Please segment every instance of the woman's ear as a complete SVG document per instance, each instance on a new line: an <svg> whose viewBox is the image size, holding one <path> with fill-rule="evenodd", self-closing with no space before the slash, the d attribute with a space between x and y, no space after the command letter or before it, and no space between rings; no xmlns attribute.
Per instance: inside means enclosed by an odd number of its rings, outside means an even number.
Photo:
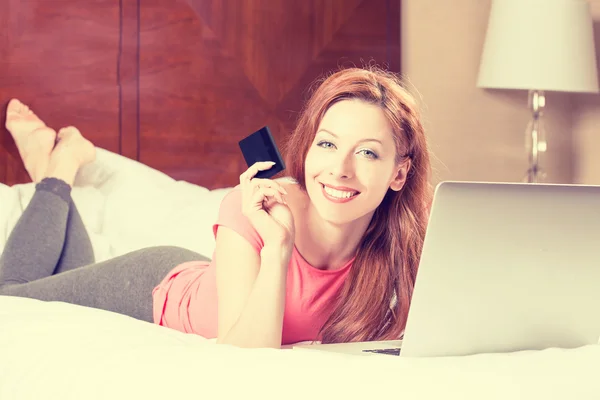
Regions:
<svg viewBox="0 0 600 400"><path fill-rule="evenodd" d="M407 159L400 164L397 168L396 173L394 178L390 184L390 189L396 191L400 191L403 187L405 183L412 164L411 163L411 159Z"/></svg>

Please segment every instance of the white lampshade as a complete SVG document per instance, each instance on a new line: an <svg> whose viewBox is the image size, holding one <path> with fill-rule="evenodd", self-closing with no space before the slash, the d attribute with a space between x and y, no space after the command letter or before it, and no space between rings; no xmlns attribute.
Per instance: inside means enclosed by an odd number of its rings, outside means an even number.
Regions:
<svg viewBox="0 0 600 400"><path fill-rule="evenodd" d="M594 44L593 23L588 4L586 0L492 0L492 4L479 73L477 86L485 88L519 89L576 92L598 92L598 77Z"/></svg>

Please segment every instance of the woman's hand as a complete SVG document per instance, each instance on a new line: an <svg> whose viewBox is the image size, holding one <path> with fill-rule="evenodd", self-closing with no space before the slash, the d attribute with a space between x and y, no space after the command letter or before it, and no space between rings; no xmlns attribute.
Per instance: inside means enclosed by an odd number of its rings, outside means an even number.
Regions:
<svg viewBox="0 0 600 400"><path fill-rule="evenodd" d="M293 246L295 235L294 219L285 199L287 192L279 183L269 179L254 178L259 171L267 170L273 166L273 162L257 162L239 176L242 193L242 211L262 238L266 247Z"/></svg>

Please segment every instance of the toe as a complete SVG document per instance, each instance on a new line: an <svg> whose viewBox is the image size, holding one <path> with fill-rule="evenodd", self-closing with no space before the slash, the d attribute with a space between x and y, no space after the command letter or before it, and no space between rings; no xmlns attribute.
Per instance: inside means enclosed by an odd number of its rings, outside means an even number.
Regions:
<svg viewBox="0 0 600 400"><path fill-rule="evenodd" d="M15 98L14 98L10 100L10 101L7 108L7 114L14 114L26 116L32 112L29 108L29 107L22 103L22 102Z"/></svg>
<svg viewBox="0 0 600 400"><path fill-rule="evenodd" d="M9 101L7 109L7 113L18 113L20 109L22 103L17 99L14 99L14 98Z"/></svg>
<svg viewBox="0 0 600 400"><path fill-rule="evenodd" d="M80 131L76 128L72 126L68 126L68 127L61 128L58 133L58 136L61 138L76 135L81 135Z"/></svg>

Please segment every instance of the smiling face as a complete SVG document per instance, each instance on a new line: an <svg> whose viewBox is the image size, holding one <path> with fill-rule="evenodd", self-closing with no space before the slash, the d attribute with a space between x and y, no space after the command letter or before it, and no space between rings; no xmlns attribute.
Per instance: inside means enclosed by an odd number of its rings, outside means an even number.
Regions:
<svg viewBox="0 0 600 400"><path fill-rule="evenodd" d="M305 163L305 180L307 192L313 206L323 219L335 224L343 224L365 219L369 220L389 189L400 190L404 184L410 163L402 158L401 163L397 163L397 154L392 129L383 111L379 106L355 99L338 101L328 109L319 125L314 139L308 151Z"/></svg>

